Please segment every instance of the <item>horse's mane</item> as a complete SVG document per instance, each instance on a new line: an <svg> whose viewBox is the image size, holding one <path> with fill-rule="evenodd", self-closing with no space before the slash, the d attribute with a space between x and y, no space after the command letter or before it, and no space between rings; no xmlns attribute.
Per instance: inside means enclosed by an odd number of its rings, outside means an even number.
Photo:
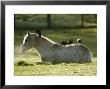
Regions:
<svg viewBox="0 0 110 89"><path fill-rule="evenodd" d="M57 44L57 43L48 38L44 36L41 36L42 39L51 43L56 44Z"/></svg>

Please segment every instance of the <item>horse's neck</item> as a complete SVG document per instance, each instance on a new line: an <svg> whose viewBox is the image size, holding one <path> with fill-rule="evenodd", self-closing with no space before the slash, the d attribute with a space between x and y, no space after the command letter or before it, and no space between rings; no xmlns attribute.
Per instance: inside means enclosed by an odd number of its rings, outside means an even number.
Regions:
<svg viewBox="0 0 110 89"><path fill-rule="evenodd" d="M52 45L54 45L56 43L50 40L44 40L46 39L42 40L41 41L38 47L35 47L38 52L43 56L45 56L49 54L50 53L52 53Z"/></svg>

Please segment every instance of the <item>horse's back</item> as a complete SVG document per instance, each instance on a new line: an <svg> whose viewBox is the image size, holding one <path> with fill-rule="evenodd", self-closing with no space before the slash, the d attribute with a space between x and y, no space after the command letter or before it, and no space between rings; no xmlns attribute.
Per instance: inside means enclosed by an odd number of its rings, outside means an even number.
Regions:
<svg viewBox="0 0 110 89"><path fill-rule="evenodd" d="M62 47L63 48L59 50L58 53L58 57L62 59L62 60L69 61L77 61L86 62L90 62L91 60L91 55L87 47L81 44L71 44L73 45L69 45Z"/></svg>

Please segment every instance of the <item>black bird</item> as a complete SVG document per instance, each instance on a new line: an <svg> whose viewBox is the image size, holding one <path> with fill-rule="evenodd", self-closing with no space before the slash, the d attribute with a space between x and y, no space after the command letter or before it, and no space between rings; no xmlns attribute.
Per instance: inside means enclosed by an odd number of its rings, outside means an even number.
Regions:
<svg viewBox="0 0 110 89"><path fill-rule="evenodd" d="M41 31L40 30L36 30L36 32L39 36L41 39Z"/></svg>
<svg viewBox="0 0 110 89"><path fill-rule="evenodd" d="M67 43L69 44L72 44L73 42L73 40L71 39L70 40L69 39Z"/></svg>
<svg viewBox="0 0 110 89"><path fill-rule="evenodd" d="M61 41L60 44L63 45L68 45L73 43L73 41L74 40L70 39L67 41Z"/></svg>
<svg viewBox="0 0 110 89"><path fill-rule="evenodd" d="M61 41L60 44L63 45L67 45L69 43L66 41Z"/></svg>
<svg viewBox="0 0 110 89"><path fill-rule="evenodd" d="M82 43L81 39L77 39L78 44L79 43Z"/></svg>

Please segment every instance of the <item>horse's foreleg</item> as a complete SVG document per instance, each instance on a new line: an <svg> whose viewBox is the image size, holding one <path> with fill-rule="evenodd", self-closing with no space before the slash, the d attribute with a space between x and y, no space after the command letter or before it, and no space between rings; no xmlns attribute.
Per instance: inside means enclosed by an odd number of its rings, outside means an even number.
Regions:
<svg viewBox="0 0 110 89"><path fill-rule="evenodd" d="M47 58L43 58L41 57L42 62L46 62L47 60Z"/></svg>
<svg viewBox="0 0 110 89"><path fill-rule="evenodd" d="M41 57L41 56L38 51L36 51L38 56L39 61L42 62Z"/></svg>

